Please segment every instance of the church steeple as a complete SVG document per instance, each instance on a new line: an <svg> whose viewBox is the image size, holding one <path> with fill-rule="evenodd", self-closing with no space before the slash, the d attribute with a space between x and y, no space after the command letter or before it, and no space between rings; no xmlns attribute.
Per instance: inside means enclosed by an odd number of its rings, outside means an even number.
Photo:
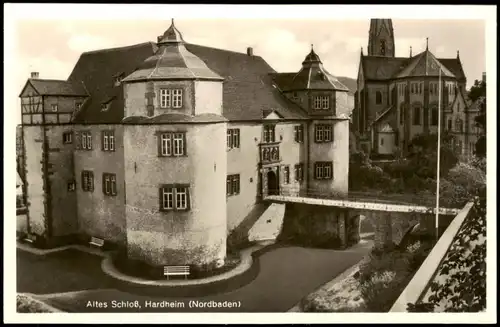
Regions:
<svg viewBox="0 0 500 327"><path fill-rule="evenodd" d="M370 24L368 51L368 56L374 56L395 57L395 44L393 28L391 19L371 19Z"/></svg>

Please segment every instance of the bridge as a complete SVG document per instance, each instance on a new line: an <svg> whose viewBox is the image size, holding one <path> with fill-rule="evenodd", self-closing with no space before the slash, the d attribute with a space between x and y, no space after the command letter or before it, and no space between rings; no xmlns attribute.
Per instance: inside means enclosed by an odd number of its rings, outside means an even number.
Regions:
<svg viewBox="0 0 500 327"><path fill-rule="evenodd" d="M373 233L375 245L379 246L389 243L399 243L408 230L418 224L420 228L430 235L435 235L435 221L436 207L428 205L434 201L429 197L421 197L396 194L393 201L391 195L384 195L366 194L359 192L351 192L347 195L342 195L299 190L283 189L277 194L263 196L264 201L285 204L285 212L281 234L296 235L303 233L305 237L325 237L326 233L341 247L346 247L358 242L362 233ZM460 209L439 207L439 231L443 230L460 211Z"/></svg>

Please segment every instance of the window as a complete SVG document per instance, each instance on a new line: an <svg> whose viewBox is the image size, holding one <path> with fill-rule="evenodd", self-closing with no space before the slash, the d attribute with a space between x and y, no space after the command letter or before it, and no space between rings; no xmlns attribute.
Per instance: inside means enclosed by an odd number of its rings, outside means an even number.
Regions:
<svg viewBox="0 0 500 327"><path fill-rule="evenodd" d="M114 131L103 131L102 134L102 150L105 151L115 151L115 142Z"/></svg>
<svg viewBox="0 0 500 327"><path fill-rule="evenodd" d="M240 146L240 130L238 129L228 129L227 132L227 147L228 149L235 148L239 148Z"/></svg>
<svg viewBox="0 0 500 327"><path fill-rule="evenodd" d="M226 181L226 192L228 196L236 195L240 193L240 177L239 173L234 175L228 175Z"/></svg>
<svg viewBox="0 0 500 327"><path fill-rule="evenodd" d="M438 113L438 108L436 107L432 107L431 110L431 125L433 126L437 126L438 124L438 118L439 120Z"/></svg>
<svg viewBox="0 0 500 327"><path fill-rule="evenodd" d="M316 162L315 165L315 178L318 179L331 179L332 177L332 169L333 165L332 162Z"/></svg>
<svg viewBox="0 0 500 327"><path fill-rule="evenodd" d="M382 136L380 139L380 145L383 146L384 144L384 139Z"/></svg>
<svg viewBox="0 0 500 327"><path fill-rule="evenodd" d="M63 135L63 144L71 144L72 142L72 137L73 133L71 132L64 132Z"/></svg>
<svg viewBox="0 0 500 327"><path fill-rule="evenodd" d="M382 95L381 91L376 91L376 104L382 104Z"/></svg>
<svg viewBox="0 0 500 327"><path fill-rule="evenodd" d="M186 147L185 132L166 132L160 133L159 140L159 156L182 156L186 155Z"/></svg>
<svg viewBox="0 0 500 327"><path fill-rule="evenodd" d="M400 106L400 124L403 125L404 123L405 110L405 106L406 105L402 104Z"/></svg>
<svg viewBox="0 0 500 327"><path fill-rule="evenodd" d="M52 112L57 112L58 110L58 105L56 104L51 104L51 108Z"/></svg>
<svg viewBox="0 0 500 327"><path fill-rule="evenodd" d="M290 182L290 170L289 166L283 166L283 170L284 184L289 184Z"/></svg>
<svg viewBox="0 0 500 327"><path fill-rule="evenodd" d="M107 103L103 104L105 103L101 104L101 111L108 111L109 107L109 103Z"/></svg>
<svg viewBox="0 0 500 327"><path fill-rule="evenodd" d="M92 136L91 132L87 131L88 132L82 132L81 135L81 148L85 150L92 150Z"/></svg>
<svg viewBox="0 0 500 327"><path fill-rule="evenodd" d="M106 195L114 196L117 194L116 179L116 174L104 173L103 174L103 184L102 182L103 189L103 193Z"/></svg>
<svg viewBox="0 0 500 327"><path fill-rule="evenodd" d="M182 211L190 209L189 200L189 185L164 185L159 188L160 198L160 211L180 210Z"/></svg>
<svg viewBox="0 0 500 327"><path fill-rule="evenodd" d="M183 90L181 89L160 89L160 107L163 108L172 108L177 109L182 108L182 104Z"/></svg>
<svg viewBox="0 0 500 327"><path fill-rule="evenodd" d="M76 102L75 104L75 108L76 110L80 110L82 105L82 103L80 102Z"/></svg>
<svg viewBox="0 0 500 327"><path fill-rule="evenodd" d="M92 192L94 189L94 184L93 177L94 179L93 173L94 172L90 171L83 170L82 173L82 190L88 192Z"/></svg>
<svg viewBox="0 0 500 327"><path fill-rule="evenodd" d="M430 83L429 86L429 90L430 94L438 95L438 83Z"/></svg>
<svg viewBox="0 0 500 327"><path fill-rule="evenodd" d="M380 43L380 51L381 55L385 55L386 51L386 42L385 40L381 40Z"/></svg>
<svg viewBox="0 0 500 327"><path fill-rule="evenodd" d="M295 142L299 143L303 143L304 139L303 130L303 125L297 125L295 126L294 127L294 132Z"/></svg>
<svg viewBox="0 0 500 327"><path fill-rule="evenodd" d="M328 110L330 107L330 97L327 95L322 95L320 96L316 96L314 97L313 108L316 110Z"/></svg>
<svg viewBox="0 0 500 327"><path fill-rule="evenodd" d="M67 184L67 188L68 192L74 192L76 188L76 185L75 181L69 181Z"/></svg>
<svg viewBox="0 0 500 327"><path fill-rule="evenodd" d="M455 122L455 131L462 133L463 131L463 123L462 119L457 118Z"/></svg>
<svg viewBox="0 0 500 327"><path fill-rule="evenodd" d="M317 143L321 143L332 142L332 125L324 124L319 124L315 126L315 142Z"/></svg>
<svg viewBox="0 0 500 327"><path fill-rule="evenodd" d="M264 142L266 143L270 143L275 142L275 126L273 125L265 125L264 128Z"/></svg>
<svg viewBox="0 0 500 327"><path fill-rule="evenodd" d="M448 124L447 128L450 132L452 129L452 120L450 119L448 119Z"/></svg>
<svg viewBox="0 0 500 327"><path fill-rule="evenodd" d="M461 111L460 110L460 103L457 103L457 112Z"/></svg>
<svg viewBox="0 0 500 327"><path fill-rule="evenodd" d="M418 105L414 107L413 108L413 125L417 126L421 124L421 107L422 106Z"/></svg>
<svg viewBox="0 0 500 327"><path fill-rule="evenodd" d="M299 182L303 181L303 164L301 163L297 164L296 164L294 168L295 168L294 174L295 176L295 180Z"/></svg>

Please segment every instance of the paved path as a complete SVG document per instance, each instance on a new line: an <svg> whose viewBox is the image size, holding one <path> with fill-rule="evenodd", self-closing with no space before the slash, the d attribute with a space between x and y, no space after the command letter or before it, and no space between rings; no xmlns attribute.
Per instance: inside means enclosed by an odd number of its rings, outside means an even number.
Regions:
<svg viewBox="0 0 500 327"><path fill-rule="evenodd" d="M167 292L163 298L137 294L141 290L116 288L112 280L101 271L100 265L102 258L75 250L69 250L44 256L38 256L18 250L17 257L17 291L34 293L54 307L71 312L134 312L138 311L165 312L224 312L285 312L296 304L299 300L359 261L370 249L373 244L369 242L345 251L291 247L276 248L259 257L260 271L257 277L250 283L242 287L228 292L193 298L169 297ZM231 308L189 308L191 299L207 303L214 301L221 303L232 301L239 303L239 307ZM176 303L185 307L169 308L146 308L147 301ZM137 301L142 308L112 308L113 301ZM96 308L88 305L89 301L106 304L106 308Z"/></svg>

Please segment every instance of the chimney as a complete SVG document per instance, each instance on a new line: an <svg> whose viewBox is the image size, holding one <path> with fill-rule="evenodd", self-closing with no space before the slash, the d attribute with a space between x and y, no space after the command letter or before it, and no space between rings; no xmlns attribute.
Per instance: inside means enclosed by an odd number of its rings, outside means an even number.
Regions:
<svg viewBox="0 0 500 327"><path fill-rule="evenodd" d="M249 47L247 49L247 55L249 56L253 56L253 48Z"/></svg>
<svg viewBox="0 0 500 327"><path fill-rule="evenodd" d="M485 83L486 83L486 72L483 72L482 75L482 82Z"/></svg>
<svg viewBox="0 0 500 327"><path fill-rule="evenodd" d="M31 72L31 77L32 79L36 79L39 78L39 72Z"/></svg>

